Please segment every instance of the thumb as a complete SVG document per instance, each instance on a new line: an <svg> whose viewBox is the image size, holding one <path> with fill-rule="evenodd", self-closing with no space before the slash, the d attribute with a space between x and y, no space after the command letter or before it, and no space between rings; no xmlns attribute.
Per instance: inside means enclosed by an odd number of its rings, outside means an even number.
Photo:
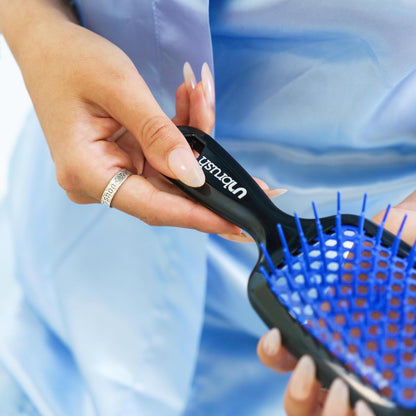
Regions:
<svg viewBox="0 0 416 416"><path fill-rule="evenodd" d="M184 136L162 110L154 98L150 90L136 71L136 76L128 81L125 79L118 85L116 94L111 94L112 98L106 101L106 110L122 125L130 131L139 143L147 161L158 171L167 176L178 179L187 185L195 187L202 186L205 181L205 176Z"/></svg>

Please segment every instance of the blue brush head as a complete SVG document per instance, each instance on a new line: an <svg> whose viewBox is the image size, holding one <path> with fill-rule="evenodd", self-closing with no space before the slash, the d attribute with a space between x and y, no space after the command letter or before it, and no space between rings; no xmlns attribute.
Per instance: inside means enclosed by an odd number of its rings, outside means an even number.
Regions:
<svg viewBox="0 0 416 416"><path fill-rule="evenodd" d="M381 394L406 409L416 408L416 271L415 267L416 243L405 257L400 251L400 238L406 219L404 218L398 233L392 244L386 245L382 239L384 224L390 209L388 208L378 232L371 235L364 230L366 197L365 195L358 226L344 225L341 220L340 197L338 192L338 207L334 227L324 232L316 208L313 203L318 238L307 242L299 218L295 215L301 248L291 253L281 226L277 226L283 249L284 261L276 267L264 245L260 245L268 265L260 268L272 292L293 318L349 370Z"/></svg>

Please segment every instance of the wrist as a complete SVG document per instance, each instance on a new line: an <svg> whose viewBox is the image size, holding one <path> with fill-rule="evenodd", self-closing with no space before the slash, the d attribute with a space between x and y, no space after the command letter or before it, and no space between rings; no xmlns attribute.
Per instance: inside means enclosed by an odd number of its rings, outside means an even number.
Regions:
<svg viewBox="0 0 416 416"><path fill-rule="evenodd" d="M7 42L19 65L27 53L37 49L39 36L53 36L55 28L63 24L77 21L73 10L70 3L66 0L14 0L11 2L7 0L0 0L0 32L2 32Z"/></svg>

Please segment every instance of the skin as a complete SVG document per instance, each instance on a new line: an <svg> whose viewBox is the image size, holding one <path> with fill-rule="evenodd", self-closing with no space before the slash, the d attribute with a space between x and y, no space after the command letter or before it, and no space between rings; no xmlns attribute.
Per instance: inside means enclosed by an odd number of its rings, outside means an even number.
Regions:
<svg viewBox="0 0 416 416"><path fill-rule="evenodd" d="M160 174L178 178L170 167L168 157L173 149L182 148L190 152L188 145L174 125L192 125L210 133L215 122L214 104L208 100L201 81L191 89L184 84L178 87L176 98L176 116L171 120L164 114L128 56L111 42L78 25L70 9L61 0L0 0L0 27L20 67L55 163L58 182L72 201L82 204L99 202L103 191L111 178L124 167L134 173L119 190L113 200L113 206L152 225L170 225L196 229L204 232L231 235L242 241L241 230L203 207L191 201ZM335 402L337 416L362 416L366 413L349 409L347 400L340 395L340 389L331 388L329 393L323 392L315 379L311 384L307 394L301 401L292 394L298 372L305 376L305 368L296 367L296 361L281 345L277 345L273 354L265 353L263 336L258 343L258 356L265 365L278 372L294 371L285 394L285 408L288 416L332 416ZM385 227L395 233L405 213L408 219L402 238L411 245L416 238L416 193L412 193L406 200L392 209ZM382 212L373 219L379 223L383 216ZM310 375L314 378L314 369L309 367ZM259 180L261 186L266 190L268 186ZM117 140L107 140L116 134ZM117 134L123 126L122 135Z"/></svg>

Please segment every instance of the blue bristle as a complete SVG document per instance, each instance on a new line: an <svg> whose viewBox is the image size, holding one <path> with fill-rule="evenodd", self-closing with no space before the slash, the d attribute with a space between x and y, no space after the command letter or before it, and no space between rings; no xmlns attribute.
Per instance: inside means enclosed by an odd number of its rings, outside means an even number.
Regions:
<svg viewBox="0 0 416 416"><path fill-rule="evenodd" d="M293 271L292 258L290 254L290 251L285 237L281 224L277 224L277 228L279 235L283 248L283 253L288 267L291 274L293 275Z"/></svg>
<svg viewBox="0 0 416 416"><path fill-rule="evenodd" d="M318 238L320 246L321 252L321 258L323 266L323 270L326 271L327 269L327 264L326 257L325 253L326 253L325 243L324 239L322 226L319 218L315 202L313 201L312 200L312 205L315 217L318 233Z"/></svg>
<svg viewBox="0 0 416 416"><path fill-rule="evenodd" d="M362 208L359 220L359 229L358 240L355 246L356 248L356 256L355 258L357 263L359 256L359 252L361 248L361 244L364 230L365 216L366 204L367 198L367 194L364 194Z"/></svg>
<svg viewBox="0 0 416 416"><path fill-rule="evenodd" d="M268 273L264 266L262 264L259 268L261 272L268 282L271 287L276 279L272 279L272 277L276 277L272 274Z"/></svg>
<svg viewBox="0 0 416 416"><path fill-rule="evenodd" d="M416 239L410 251L408 258L408 263L406 268L406 272L409 272L413 267L415 262L416 252Z"/></svg>
<svg viewBox="0 0 416 416"><path fill-rule="evenodd" d="M393 259L397 254L399 247L399 246L401 239L402 232L407 219L407 214L405 214L403 219L398 232L395 238L392 248L392 254L391 259Z"/></svg>
<svg viewBox="0 0 416 416"><path fill-rule="evenodd" d="M342 242L341 221L341 196L339 190L337 193L337 204L336 225L336 229L337 241L339 253L338 253L340 258L341 258L342 252Z"/></svg>
<svg viewBox="0 0 416 416"><path fill-rule="evenodd" d="M309 271L311 270L310 263L309 253L307 240L306 240L300 220L296 212L294 215L299 235L302 249L306 266L306 270Z"/></svg>
<svg viewBox="0 0 416 416"><path fill-rule="evenodd" d="M359 224L360 235L362 235L364 226L365 219L365 215L367 198L367 194L365 192L363 199L363 201L361 213L360 217Z"/></svg>
<svg viewBox="0 0 416 416"><path fill-rule="evenodd" d="M259 268L261 272L268 282L271 283L270 274L268 273L263 265L262 264Z"/></svg>
<svg viewBox="0 0 416 416"><path fill-rule="evenodd" d="M389 259L389 265L388 280L387 284L389 288L390 286L394 268L394 264L396 260L396 256L398 251L401 239L401 235L405 224L407 219L407 214L406 214L403 219L393 243L391 251L391 255Z"/></svg>
<svg viewBox="0 0 416 416"><path fill-rule="evenodd" d="M391 207L390 203L387 207L381 223L378 230L376 237L376 246L378 246L380 245L382 236L384 229L385 224L391 208Z"/></svg>
<svg viewBox="0 0 416 416"><path fill-rule="evenodd" d="M270 269L270 273L274 273L276 269L272 260L268 252L268 251L263 243L260 243L260 247L262 252L265 257L265 258Z"/></svg>
<svg viewBox="0 0 416 416"><path fill-rule="evenodd" d="M354 265L355 263L354 278L353 293L354 297L356 294L358 283L358 279L357 279L359 267L360 259L361 258L360 253L362 246L362 242L364 234L365 213L366 209L367 198L367 194L365 192L363 199L361 213L359 218L358 235L357 241L355 243L355 252Z"/></svg>

